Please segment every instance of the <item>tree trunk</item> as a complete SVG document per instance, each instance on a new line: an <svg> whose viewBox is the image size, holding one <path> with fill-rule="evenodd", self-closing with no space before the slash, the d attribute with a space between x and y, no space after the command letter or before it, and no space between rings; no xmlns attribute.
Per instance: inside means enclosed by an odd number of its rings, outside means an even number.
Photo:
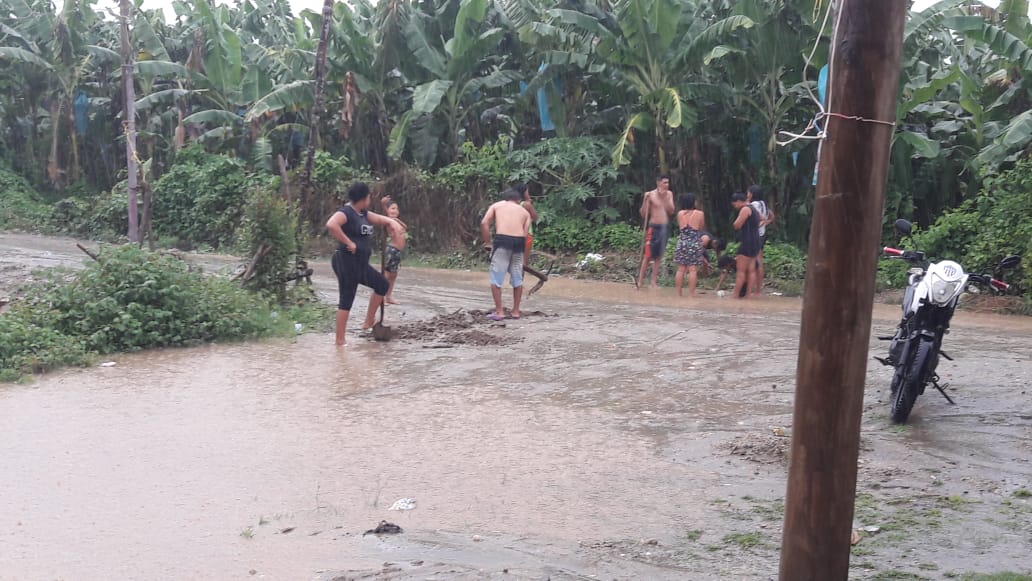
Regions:
<svg viewBox="0 0 1032 581"><path fill-rule="evenodd" d="M839 22L834 33L831 51L828 108L833 116L826 120L828 138L823 142L810 243L799 346L792 437L779 578L788 581L845 581L848 576L864 389L870 337L878 243L880 239L890 146L896 111L906 4L897 0L870 0L839 3Z"/></svg>
<svg viewBox="0 0 1032 581"><path fill-rule="evenodd" d="M79 181L81 174L80 161L78 147L78 132L76 122L74 104L69 107L70 113L69 118L71 122L70 132L72 153L71 176L71 182L74 183Z"/></svg>
<svg viewBox="0 0 1032 581"><path fill-rule="evenodd" d="M141 239L138 224L139 217L138 210L138 158L136 152L135 99L133 68L133 51L130 43L129 28L129 19L132 13L131 5L129 0L120 0L120 30L121 42L122 74L124 86L124 97L123 118L125 125L126 153L127 159L128 201L128 239L134 243L140 243Z"/></svg>
<svg viewBox="0 0 1032 581"><path fill-rule="evenodd" d="M314 156L318 138L320 118L324 108L326 72L326 57L328 40L332 19L334 0L324 0L322 15L322 24L319 43L317 49L315 68L315 85L314 103L311 116L309 139L304 168L301 201L303 208L311 194L312 186L311 180L314 162Z"/></svg>
<svg viewBox="0 0 1032 581"><path fill-rule="evenodd" d="M58 98L52 103L50 112L51 130L52 131L49 158L47 166L48 179L51 185L59 189L59 181L62 172L58 158L58 150L60 130L60 120L63 107L63 100Z"/></svg>

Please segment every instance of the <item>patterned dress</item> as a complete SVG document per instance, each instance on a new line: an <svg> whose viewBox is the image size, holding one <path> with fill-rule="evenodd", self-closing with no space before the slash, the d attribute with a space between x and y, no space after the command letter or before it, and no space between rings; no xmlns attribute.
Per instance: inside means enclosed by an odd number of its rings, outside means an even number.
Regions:
<svg viewBox="0 0 1032 581"><path fill-rule="evenodd" d="M682 266L699 266L703 265L704 250L702 246L702 232L687 224L680 231L674 257L676 263Z"/></svg>

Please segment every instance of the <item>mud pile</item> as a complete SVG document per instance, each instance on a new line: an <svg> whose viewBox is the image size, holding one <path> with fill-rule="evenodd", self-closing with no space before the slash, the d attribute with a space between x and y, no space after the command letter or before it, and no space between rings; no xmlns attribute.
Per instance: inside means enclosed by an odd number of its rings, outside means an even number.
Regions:
<svg viewBox="0 0 1032 581"><path fill-rule="evenodd" d="M438 345L468 345L479 346L508 345L521 342L524 338L497 332L506 326L491 322L485 317L489 312L477 310L465 311L461 309L448 314L439 315L427 320L394 328L394 335L396 339L421 341ZM523 317L549 316L539 311L523 313Z"/></svg>
<svg viewBox="0 0 1032 581"><path fill-rule="evenodd" d="M748 434L731 439L722 446L733 455L741 456L750 461L765 464L776 464L780 463L787 464L790 441L788 437L772 435Z"/></svg>

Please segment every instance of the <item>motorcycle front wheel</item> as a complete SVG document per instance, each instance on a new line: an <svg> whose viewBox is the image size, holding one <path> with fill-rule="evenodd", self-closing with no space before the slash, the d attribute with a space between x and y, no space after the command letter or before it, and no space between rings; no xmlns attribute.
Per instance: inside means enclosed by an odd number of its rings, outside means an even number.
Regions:
<svg viewBox="0 0 1032 581"><path fill-rule="evenodd" d="M923 383L925 374L924 370L930 359L934 345L931 341L921 340L917 344L916 348L909 353L904 364L897 370L893 380L893 389L890 413L892 421L899 424L905 423L908 419Z"/></svg>

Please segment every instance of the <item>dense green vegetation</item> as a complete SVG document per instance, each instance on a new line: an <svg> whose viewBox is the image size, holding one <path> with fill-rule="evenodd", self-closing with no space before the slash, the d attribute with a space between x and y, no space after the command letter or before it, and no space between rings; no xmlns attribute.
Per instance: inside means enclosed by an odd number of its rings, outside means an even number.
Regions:
<svg viewBox="0 0 1032 581"><path fill-rule="evenodd" d="M314 316L329 322L330 315L313 307L290 307L277 314L276 303L268 295L246 291L227 279L189 269L186 263L171 256L151 253L129 246L107 248L70 281L55 280L40 286L12 305L9 312L0 317L0 382L16 379L25 373L42 372L61 366L87 364L95 355L157 347L192 345L207 341L249 338L294 332L295 321L311 322Z"/></svg>

